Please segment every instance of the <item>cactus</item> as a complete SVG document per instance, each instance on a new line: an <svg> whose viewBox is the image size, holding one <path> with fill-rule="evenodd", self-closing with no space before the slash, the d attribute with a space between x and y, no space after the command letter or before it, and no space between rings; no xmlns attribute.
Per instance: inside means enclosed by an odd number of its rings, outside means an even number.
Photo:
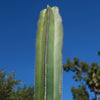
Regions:
<svg viewBox="0 0 100 100"><path fill-rule="evenodd" d="M62 23L61 16L60 16L58 7L54 7L50 8L51 7L47 6L47 9L42 10L40 14L40 17L38 23L37 37L36 42L36 59L35 76L35 100L61 100L62 94L62 50L63 34Z"/></svg>

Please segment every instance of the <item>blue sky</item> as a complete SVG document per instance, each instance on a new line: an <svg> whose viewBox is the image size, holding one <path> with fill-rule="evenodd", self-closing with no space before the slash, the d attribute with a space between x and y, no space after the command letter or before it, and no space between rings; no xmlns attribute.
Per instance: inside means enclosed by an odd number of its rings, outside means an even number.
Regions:
<svg viewBox="0 0 100 100"><path fill-rule="evenodd" d="M97 51L100 50L100 0L0 0L0 68L5 67L6 67L8 72L10 72L14 71L16 74L16 79L22 79L22 82L25 83L29 84L34 83L35 61L35 45L37 28L37 24L39 17L40 11L46 7L48 3L51 7L54 6L58 6L60 10L60 13L62 17L63 23L64 38L63 43L63 63L66 63L66 59L69 57L72 61L73 57L79 57L81 61L85 61L89 63L94 62L98 62L100 65L100 57L98 56L97 55ZM68 100L72 100L72 96L71 91L70 89L73 85L77 87L77 85L72 78L72 74L71 72L69 73L63 72L63 91L62 100L66 100L66 97Z"/></svg>

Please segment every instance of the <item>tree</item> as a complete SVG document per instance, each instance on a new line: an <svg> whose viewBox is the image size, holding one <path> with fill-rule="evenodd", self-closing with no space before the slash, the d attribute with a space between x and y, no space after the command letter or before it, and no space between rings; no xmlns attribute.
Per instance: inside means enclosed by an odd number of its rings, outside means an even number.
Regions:
<svg viewBox="0 0 100 100"><path fill-rule="evenodd" d="M71 89L71 90L73 94L73 100L89 100L89 95L86 89L86 87L83 83L81 87L79 84L78 88L75 88L74 85Z"/></svg>
<svg viewBox="0 0 100 100"><path fill-rule="evenodd" d="M100 94L100 68L98 64L93 62L90 66L88 63L84 62L80 62L80 60L78 58L74 57L74 61L72 61L74 62L70 61L69 57L67 60L67 64L64 64L63 67L66 72L71 71L75 73L75 75L73 75L73 79L74 77L75 81L79 81L84 82L86 86L88 86L91 92L94 92L95 96L95 100L98 100L98 94ZM76 89L76 91L79 91L80 86L78 89ZM76 93L72 91L73 95ZM74 99L77 100L81 100L79 99ZM75 90L75 88L71 87L74 89Z"/></svg>
<svg viewBox="0 0 100 100"><path fill-rule="evenodd" d="M34 100L34 86L33 85L29 86L31 85L27 86L25 83L23 88L18 87L17 90L15 90L13 91L11 99L14 100Z"/></svg>
<svg viewBox="0 0 100 100"><path fill-rule="evenodd" d="M16 80L14 79L15 73L11 73L10 75L7 75L7 72L1 69L0 72L0 100L34 100L34 86L32 85L27 86L26 83L23 88L18 87L16 90L15 88L16 85L20 85L21 81L22 80Z"/></svg>
<svg viewBox="0 0 100 100"><path fill-rule="evenodd" d="M8 73L4 72L6 71L0 70L0 100L12 100L10 98L14 89L14 86L20 84L20 80L15 80L12 78L16 75L13 73L12 73L8 76L5 75Z"/></svg>

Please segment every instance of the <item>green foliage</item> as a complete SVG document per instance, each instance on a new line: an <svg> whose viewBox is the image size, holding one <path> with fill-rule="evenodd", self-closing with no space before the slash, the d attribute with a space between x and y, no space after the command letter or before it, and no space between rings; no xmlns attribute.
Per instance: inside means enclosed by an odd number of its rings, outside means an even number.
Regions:
<svg viewBox="0 0 100 100"><path fill-rule="evenodd" d="M34 86L26 86L25 84L23 88L18 87L15 91L15 86L18 85L22 84L21 83L21 80L16 80L14 79L15 73L11 73L9 76L6 71L2 70L0 70L0 100L34 100Z"/></svg>
<svg viewBox="0 0 100 100"><path fill-rule="evenodd" d="M72 87L71 90L73 94L73 100L89 100L89 95L87 89L86 91L86 87L83 83L81 87L79 84L78 88Z"/></svg>
<svg viewBox="0 0 100 100"><path fill-rule="evenodd" d="M100 66L96 63L93 62L90 66L88 63L84 62L80 62L80 60L79 59L75 57L73 62L71 61L69 60L71 59L67 59L67 64L64 64L63 67L66 72L72 71L73 73L74 71L73 80L74 78L76 82L77 81L85 82L85 86L86 85L89 87L90 91L95 93L96 94L100 94Z"/></svg>
<svg viewBox="0 0 100 100"><path fill-rule="evenodd" d="M13 73L12 73L8 76L6 76L6 72L2 70L0 70L0 100L10 100L10 98L14 89L14 86L19 84L20 82L20 80L15 80L12 78L16 75Z"/></svg>
<svg viewBox="0 0 100 100"><path fill-rule="evenodd" d="M51 7L47 6L47 9L42 10L40 14L40 17L38 23L38 27L36 43L36 63L35 80L35 99L38 100L61 100L62 90L62 48L63 36L62 23L61 16L60 16L58 7L54 7L50 8Z"/></svg>
<svg viewBox="0 0 100 100"><path fill-rule="evenodd" d="M14 90L11 97L12 100L34 100L34 86L26 86L26 83L23 88L18 87L17 90Z"/></svg>

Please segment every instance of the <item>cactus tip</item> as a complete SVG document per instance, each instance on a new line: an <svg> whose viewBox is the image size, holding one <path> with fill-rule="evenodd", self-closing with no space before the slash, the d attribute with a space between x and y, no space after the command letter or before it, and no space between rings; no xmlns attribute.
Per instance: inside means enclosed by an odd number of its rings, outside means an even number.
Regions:
<svg viewBox="0 0 100 100"><path fill-rule="evenodd" d="M47 9L51 6L47 5Z"/></svg>

